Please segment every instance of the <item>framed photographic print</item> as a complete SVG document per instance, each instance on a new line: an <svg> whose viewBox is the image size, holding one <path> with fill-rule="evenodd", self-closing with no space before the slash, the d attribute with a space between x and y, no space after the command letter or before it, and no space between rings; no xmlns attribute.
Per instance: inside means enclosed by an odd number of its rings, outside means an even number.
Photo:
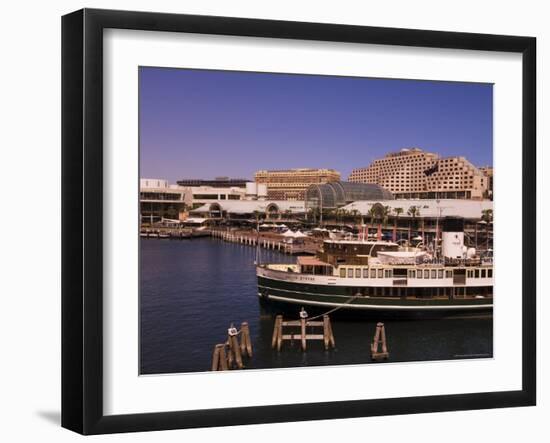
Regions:
<svg viewBox="0 0 550 443"><path fill-rule="evenodd" d="M534 38L249 19L84 9L62 17L62 159L63 163L62 426L84 434L92 434L535 405L536 398L535 307L536 208L535 147L535 78L536 42Z"/></svg>

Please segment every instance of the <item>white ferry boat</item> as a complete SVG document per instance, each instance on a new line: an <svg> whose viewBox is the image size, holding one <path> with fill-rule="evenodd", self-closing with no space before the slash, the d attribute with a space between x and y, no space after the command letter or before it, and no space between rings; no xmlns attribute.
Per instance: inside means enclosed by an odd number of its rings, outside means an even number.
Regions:
<svg viewBox="0 0 550 443"><path fill-rule="evenodd" d="M400 247L397 243L381 241L341 240L326 240L315 257L298 257L297 264L257 264L258 294L263 301L352 310L366 310L391 313L403 313L428 312L435 315L471 311L493 311L493 257L480 257L475 249L464 247L464 219L447 217L442 224L441 253L436 255L422 248Z"/></svg>

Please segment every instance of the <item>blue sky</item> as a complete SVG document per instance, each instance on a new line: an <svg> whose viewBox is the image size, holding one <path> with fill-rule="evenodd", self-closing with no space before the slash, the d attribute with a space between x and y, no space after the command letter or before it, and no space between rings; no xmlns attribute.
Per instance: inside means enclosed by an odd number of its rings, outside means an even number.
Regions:
<svg viewBox="0 0 550 443"><path fill-rule="evenodd" d="M417 147L446 156L463 155L478 166L492 165L492 108L493 98L492 85L486 84L257 73L140 67L139 87L140 101L140 177L163 178L173 183L180 178L210 178L221 176L252 178L256 170L301 167L324 167L337 169L345 180L353 168L369 165L372 160L405 147Z"/></svg>

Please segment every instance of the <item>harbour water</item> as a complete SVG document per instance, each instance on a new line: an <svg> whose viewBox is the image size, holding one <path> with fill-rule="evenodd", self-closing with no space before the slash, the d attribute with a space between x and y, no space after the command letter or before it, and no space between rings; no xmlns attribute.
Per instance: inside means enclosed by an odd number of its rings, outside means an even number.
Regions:
<svg viewBox="0 0 550 443"><path fill-rule="evenodd" d="M226 341L228 328L232 322L238 327L243 321L249 322L254 355L245 365L254 369L371 363L369 348L375 330L376 320L335 316L332 321L336 345L335 349L325 351L321 342L308 344L308 352L302 352L298 343L285 343L282 352L271 349L271 338L275 311L264 309L258 299L254 263L257 248L236 243L227 243L213 238L200 238L191 240L140 239L140 374L158 374L209 371L214 345ZM493 350L492 317L470 318L395 320L384 320L390 355L389 362L440 360L468 358L491 358ZM261 250L261 261L286 263L294 261L293 257L274 251ZM296 320L300 308L296 306Z"/></svg>

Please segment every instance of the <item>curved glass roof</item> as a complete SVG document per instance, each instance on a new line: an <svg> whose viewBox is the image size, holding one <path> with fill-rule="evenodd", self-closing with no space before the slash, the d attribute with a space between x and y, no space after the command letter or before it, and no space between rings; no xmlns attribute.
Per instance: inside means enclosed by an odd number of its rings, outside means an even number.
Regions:
<svg viewBox="0 0 550 443"><path fill-rule="evenodd" d="M363 183L356 183L339 181L323 184L316 184L309 186L306 192L306 206L310 208L336 208L357 200L393 200L393 195L389 191L377 184Z"/></svg>

